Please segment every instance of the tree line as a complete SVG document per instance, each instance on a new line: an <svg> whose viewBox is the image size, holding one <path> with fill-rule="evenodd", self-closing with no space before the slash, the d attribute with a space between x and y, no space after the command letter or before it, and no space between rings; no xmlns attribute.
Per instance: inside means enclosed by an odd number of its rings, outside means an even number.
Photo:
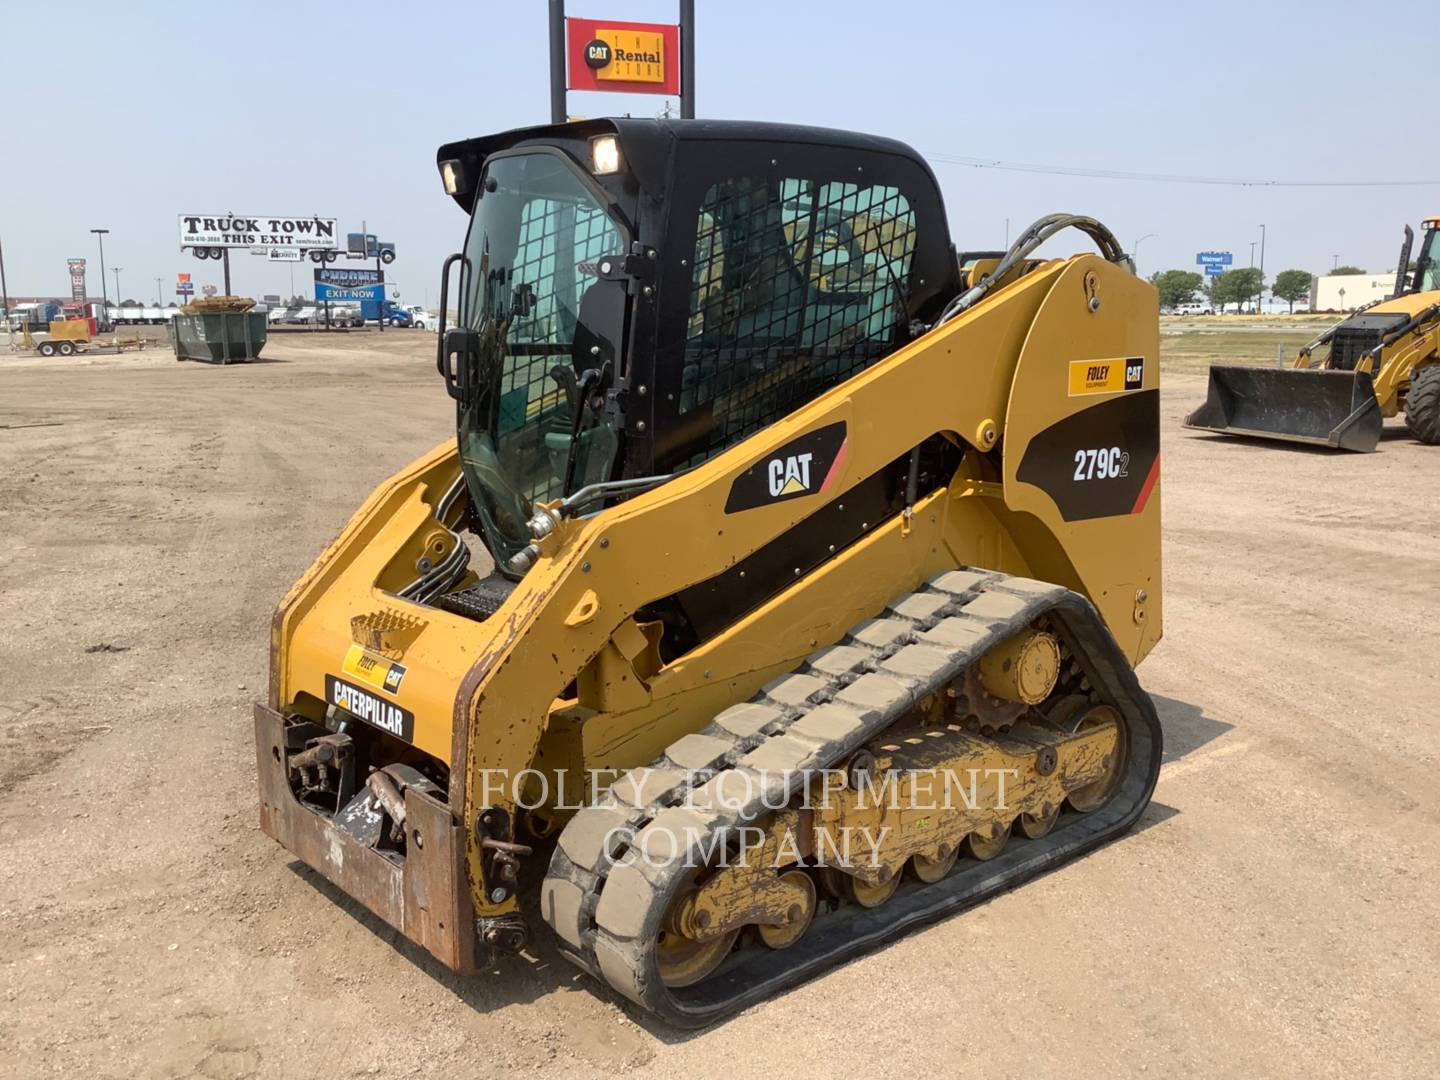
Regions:
<svg viewBox="0 0 1440 1080"><path fill-rule="evenodd" d="M1259 299L1267 284L1261 269L1248 267L1225 271L1217 276L1206 278L1197 272L1175 269L1157 272L1148 279L1157 288L1161 310L1172 310L1203 295L1216 312L1223 314L1228 305L1234 304L1238 312L1251 303L1258 307ZM1272 295L1287 302L1292 313L1296 302L1308 298L1313 276L1305 270L1289 269L1278 273L1269 287ZM1331 273L1364 273L1356 268L1347 267L1337 269Z"/></svg>

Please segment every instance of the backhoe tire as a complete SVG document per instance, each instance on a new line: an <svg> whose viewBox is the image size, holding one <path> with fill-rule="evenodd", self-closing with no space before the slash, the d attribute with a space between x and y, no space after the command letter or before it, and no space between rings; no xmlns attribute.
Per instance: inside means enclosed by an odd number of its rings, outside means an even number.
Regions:
<svg viewBox="0 0 1440 1080"><path fill-rule="evenodd" d="M1412 435L1427 445L1440 445L1440 363L1432 363L1415 369L1411 374L1410 387L1406 402L1406 424Z"/></svg>

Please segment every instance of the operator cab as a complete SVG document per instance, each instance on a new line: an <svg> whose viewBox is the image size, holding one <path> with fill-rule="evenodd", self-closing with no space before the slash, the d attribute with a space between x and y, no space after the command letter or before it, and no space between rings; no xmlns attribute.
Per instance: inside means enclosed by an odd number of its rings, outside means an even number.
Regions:
<svg viewBox="0 0 1440 1080"><path fill-rule="evenodd" d="M702 121L608 119L521 130L447 145L437 155L446 190L473 215L464 250L445 263L460 268L456 324L441 337L439 364L456 404L462 469L485 541L502 570L531 540L527 525L533 505L570 497L593 485L664 476L700 464L886 356L912 337L912 323L932 321L960 286L936 178L915 151L895 140L789 125Z"/></svg>
<svg viewBox="0 0 1440 1080"><path fill-rule="evenodd" d="M1422 224L1424 229L1419 252L1414 264L1414 268L1410 283L1410 291L1420 292L1440 290L1440 216L1425 218Z"/></svg>

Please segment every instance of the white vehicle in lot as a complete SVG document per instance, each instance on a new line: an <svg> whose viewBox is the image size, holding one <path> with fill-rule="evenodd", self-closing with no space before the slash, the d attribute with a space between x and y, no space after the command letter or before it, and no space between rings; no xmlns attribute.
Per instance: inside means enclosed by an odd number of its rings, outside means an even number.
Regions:
<svg viewBox="0 0 1440 1080"><path fill-rule="evenodd" d="M431 331L436 331L438 322L437 316L427 311L421 306L415 305L404 308L411 315L413 328Z"/></svg>
<svg viewBox="0 0 1440 1080"><path fill-rule="evenodd" d="M105 309L109 321L112 326L129 325L163 325L178 314L180 309L154 306L126 305L119 306L111 305Z"/></svg>

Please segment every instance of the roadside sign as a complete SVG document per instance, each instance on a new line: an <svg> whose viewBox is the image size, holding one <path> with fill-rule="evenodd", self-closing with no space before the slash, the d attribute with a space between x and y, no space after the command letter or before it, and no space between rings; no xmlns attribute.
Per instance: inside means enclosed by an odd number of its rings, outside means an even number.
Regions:
<svg viewBox="0 0 1440 1080"><path fill-rule="evenodd" d="M314 280L317 286L322 284L344 288L350 288L376 285L384 282L384 272L373 269L350 269L331 267L323 267L314 269Z"/></svg>
<svg viewBox="0 0 1440 1080"><path fill-rule="evenodd" d="M67 262L71 285L73 302L84 302L86 298L86 260L82 258L70 258Z"/></svg>
<svg viewBox="0 0 1440 1080"><path fill-rule="evenodd" d="M566 18L568 89L677 95L680 91L680 37L678 25L641 23L575 18Z"/></svg>
<svg viewBox="0 0 1440 1080"><path fill-rule="evenodd" d="M1219 277L1226 271L1226 267L1222 264L1215 263L1205 264L1205 273L1207 277Z"/></svg>
<svg viewBox="0 0 1440 1080"><path fill-rule="evenodd" d="M345 286L331 284L317 280L314 285L316 302L374 302L382 299L383 285L379 283Z"/></svg>
<svg viewBox="0 0 1440 1080"><path fill-rule="evenodd" d="M1229 252L1197 252L1196 264L1210 266L1214 265L1227 266L1233 265L1233 255Z"/></svg>
<svg viewBox="0 0 1440 1080"><path fill-rule="evenodd" d="M274 217L261 215L203 214L181 214L179 218L180 248L214 249L234 247L262 248L333 249L339 247L337 219L317 217Z"/></svg>
<svg viewBox="0 0 1440 1080"><path fill-rule="evenodd" d="M271 261L298 262L303 261L303 254L299 249L283 248L270 248L265 252Z"/></svg>

